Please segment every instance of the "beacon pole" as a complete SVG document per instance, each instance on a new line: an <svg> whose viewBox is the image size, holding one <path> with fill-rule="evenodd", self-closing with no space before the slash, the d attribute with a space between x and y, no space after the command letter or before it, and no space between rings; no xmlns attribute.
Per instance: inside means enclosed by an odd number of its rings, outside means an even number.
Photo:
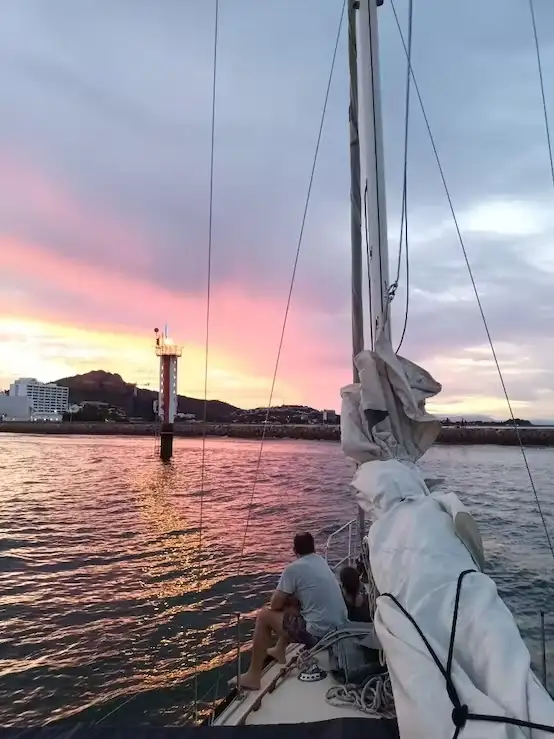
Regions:
<svg viewBox="0 0 554 739"><path fill-rule="evenodd" d="M155 332L155 351L160 360L159 377L159 392L157 410L159 420L161 424L160 443L160 458L164 461L169 461L173 455L174 422L177 411L178 396L177 391L178 361L182 354L182 347L177 345L167 336L167 327L162 335L156 327Z"/></svg>

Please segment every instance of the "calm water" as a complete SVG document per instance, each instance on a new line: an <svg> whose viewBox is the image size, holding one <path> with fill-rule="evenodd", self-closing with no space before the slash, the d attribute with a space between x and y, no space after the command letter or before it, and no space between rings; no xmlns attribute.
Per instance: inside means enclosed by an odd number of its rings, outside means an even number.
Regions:
<svg viewBox="0 0 554 739"><path fill-rule="evenodd" d="M252 614L275 584L277 573L290 556L291 533L300 528L318 532L318 542L324 543L329 532L352 516L355 508L347 487L353 471L335 443L272 441L265 444L244 553L240 557L259 448L259 441L207 440L203 497L200 493L201 440L177 440L174 463L164 466L155 457L154 440L12 436L1 434L0 439L0 725L30 725L54 721L119 724L181 724L190 719L194 693L208 701L224 692L225 680L235 672L236 612L241 612L243 640L249 637ZM435 447L428 454L423 467L431 474L447 478L447 489L457 492L479 520L485 543L489 570L514 613L535 660L539 654L539 610L552 611L546 630L554 645L554 607L553 564L518 449L503 447ZM527 453L550 529L554 534L554 450L536 449ZM201 551L199 531L201 500L203 504Z"/></svg>

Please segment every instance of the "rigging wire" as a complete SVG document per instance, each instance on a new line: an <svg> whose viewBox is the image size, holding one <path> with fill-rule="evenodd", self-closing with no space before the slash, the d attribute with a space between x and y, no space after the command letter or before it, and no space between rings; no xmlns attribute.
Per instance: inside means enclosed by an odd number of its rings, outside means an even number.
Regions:
<svg viewBox="0 0 554 739"><path fill-rule="evenodd" d="M262 455L277 375L292 296L305 228L319 152L330 92L344 18L347 0L343 0L330 69L320 121L307 192L301 223L289 289L278 348L267 408L262 433L252 489L247 510L247 514L237 570L237 576L240 574L243 560L247 536L256 488L259 476Z"/></svg>
<svg viewBox="0 0 554 739"><path fill-rule="evenodd" d="M367 275L368 283L368 298L369 314L370 336L370 346L374 348L374 330L373 315L371 295L371 273L370 269L371 255L371 251L369 241L368 218L368 212L367 201L368 191L367 180L366 182L364 193L364 228L366 252Z"/></svg>
<svg viewBox="0 0 554 739"><path fill-rule="evenodd" d="M207 403L209 344L211 289L212 240L213 231L213 204L214 170L216 104L217 76L217 57L219 14L219 0L215 1L214 39L211 126L210 159L209 204L208 237L207 280L207 292L205 334L204 396L203 409L203 425L201 471L200 495L199 532L199 548L198 555L200 556L202 545L203 499L205 480L205 460L207 427ZM200 563L198 569L198 588L200 585Z"/></svg>
<svg viewBox="0 0 554 739"><path fill-rule="evenodd" d="M548 114L546 99L545 95L543 74L540 50L534 7L534 0L529 0L529 5L532 24L537 63L540 84L545 127L549 156L550 168L553 186L554 186L554 162Z"/></svg>
<svg viewBox="0 0 554 739"><path fill-rule="evenodd" d="M408 191L408 158L409 124L411 81L411 67L413 24L413 0L409 0L408 17L408 42L406 78L405 110L404 145L404 157L401 220L397 272L395 282L391 288L394 294L399 284L402 258L403 241L405 245L406 279L406 291L404 317L404 321L400 339L396 351L396 355L400 350L406 333L409 313L410 285L409 258L408 223L407 203Z"/></svg>
<svg viewBox="0 0 554 739"><path fill-rule="evenodd" d="M203 426L201 460L199 510L199 533L197 553L197 581L196 588L199 595L201 587L201 570L203 523L203 512L205 481L205 470L207 427L207 408L209 344L210 328L211 278L213 230L213 205L216 109L218 41L219 31L219 0L215 0L214 29L211 120L210 158L209 199L208 232L207 277L207 293L205 331L204 399L203 410ZM198 704L198 661L196 657L195 662L194 686L195 700L194 704L196 712Z"/></svg>
<svg viewBox="0 0 554 739"><path fill-rule="evenodd" d="M413 68L410 61L409 67L414 87L420 106L429 138L449 207L458 239L476 300L498 375L525 466L550 551L554 560L554 548L547 525L521 436L509 396L503 374L500 365L486 318L461 231L445 176L429 121ZM408 50L395 6L394 0L391 0L391 5L400 37L408 59Z"/></svg>

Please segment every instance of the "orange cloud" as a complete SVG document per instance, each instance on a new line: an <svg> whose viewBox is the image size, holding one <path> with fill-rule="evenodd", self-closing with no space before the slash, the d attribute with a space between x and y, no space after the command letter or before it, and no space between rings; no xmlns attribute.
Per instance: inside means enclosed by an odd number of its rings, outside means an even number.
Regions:
<svg viewBox="0 0 554 739"><path fill-rule="evenodd" d="M86 329L25 318L1 317L0 322L0 365L3 369L0 375L0 385L7 386L14 376L37 376L44 380L52 380L99 368L122 374L126 380L148 387L157 388L157 360L154 354L153 343L146 335ZM214 348L208 374L208 397L223 397L231 403L248 406L267 402L269 378L255 375L234 358L225 355ZM203 397L204 388L204 348L187 343L181 364L179 383L179 391L184 394Z"/></svg>
<svg viewBox="0 0 554 739"><path fill-rule="evenodd" d="M72 328L104 335L108 346L114 333L121 336L121 357L99 359L114 366L119 360L121 373L125 374L125 348L144 341L153 327L168 320L174 338L186 343L188 360L184 359L182 377L189 377L185 390L202 395L205 340L206 300L201 288L197 294L180 293L148 280L148 269L155 255L154 246L130 224L91 209L24 159L0 151L0 195L4 195L4 209L9 209L10 217L3 218L0 204L0 245L4 277L9 279L9 289L3 288L0 275L0 307L2 315L42 322L48 327L53 324L58 337ZM284 289L282 300L252 294L236 283L227 281L212 288L209 359L210 373L209 394L242 399L243 404L267 403L284 313L286 294ZM289 316L275 393L276 400L299 403L310 395L315 404L322 391L336 406L342 377L334 370L321 370L315 381L308 376L325 350L327 336L318 336L310 322L310 314L293 306ZM60 253L49 248L39 240L22 237L15 214L31 221L59 227L74 240L77 248ZM30 374L57 376L63 367L77 372L86 365L74 352L68 365L66 358L54 365L52 356L43 372L38 370L44 358L44 348L40 349L33 363L28 342L24 353L38 369ZM117 269L107 268L106 262L113 264L113 251L123 255ZM94 243L94 251L79 248L84 235ZM15 375L7 357L4 374ZM18 339L20 350L12 353L21 355L21 335ZM98 342L92 335L90 341L96 346ZM102 258L109 249L109 259Z"/></svg>
<svg viewBox="0 0 554 739"><path fill-rule="evenodd" d="M25 296L23 317L10 309L9 301L0 299L3 318L0 322L0 332L6 336L1 356L4 377L27 374L47 379L98 367L119 372L130 381L156 383L156 362L150 342L151 329L168 319L173 337L185 345L179 386L181 392L201 396L204 391L206 301L196 296L178 295L139 278L127 277L55 255L38 245L5 238L0 240L4 267L17 283L31 282L38 285L51 284L59 294L57 303L43 305L31 295ZM284 303L248 296L236 286L228 285L213 292L210 325L208 395L241 405L267 404L284 311ZM310 396L313 403L317 403L317 396L337 397L332 403L336 408L342 376L334 367L330 375L324 369L313 383L309 374L321 347L310 338L309 327L292 313L289 317L283 354L274 394L274 402L301 402ZM52 345L59 347L59 356L53 357Z"/></svg>
<svg viewBox="0 0 554 739"><path fill-rule="evenodd" d="M178 384L181 393L202 397L204 390L206 300L197 296L175 293L136 277L128 277L52 254L41 246L4 238L0 242L4 270L19 284L54 284L59 300L45 304L31 289L18 301L0 296L0 368L0 384L5 386L14 376L29 375L47 380L99 368L120 373L127 381L157 387L157 362L153 352L151 329L167 320L174 339L185 345ZM216 289L212 296L209 355L208 397L221 399L245 407L267 405L284 311L284 302L249 296L237 286L230 284ZM319 407L339 408L339 388L350 380L348 358L338 351L334 362L322 334L314 331L314 315L293 308L289 317L282 356L273 398L274 403L305 403ZM456 359L444 356L429 359L428 368L445 384L445 390L429 408L440 415L490 414L501 417L507 416L504 399L486 389L482 394L460 399L448 392L448 379L456 386L461 370L467 373L467 360L458 367ZM531 404L517 401L512 404L524 415L532 414ZM486 363L472 371L496 372Z"/></svg>

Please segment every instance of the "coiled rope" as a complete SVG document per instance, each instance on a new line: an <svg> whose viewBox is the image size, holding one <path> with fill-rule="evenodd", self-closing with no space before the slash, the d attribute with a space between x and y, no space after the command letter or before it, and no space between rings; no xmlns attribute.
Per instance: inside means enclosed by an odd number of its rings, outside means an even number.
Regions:
<svg viewBox="0 0 554 739"><path fill-rule="evenodd" d="M387 671L379 674L371 676L359 684L336 685L329 688L326 694L326 701L332 706L347 705L375 718L392 718L396 717L391 681ZM300 652L296 660L295 666L300 673L307 670L316 663L315 656L327 650L334 644L357 634L351 630L336 630L328 633L313 647ZM379 650L379 661L381 666L385 667L385 659L383 650Z"/></svg>
<svg viewBox="0 0 554 739"><path fill-rule="evenodd" d="M374 718L395 718L396 715L392 687L389 674L387 673L373 675L360 685L354 684L339 685L331 687L326 694L326 701L332 706L348 706L360 711Z"/></svg>

